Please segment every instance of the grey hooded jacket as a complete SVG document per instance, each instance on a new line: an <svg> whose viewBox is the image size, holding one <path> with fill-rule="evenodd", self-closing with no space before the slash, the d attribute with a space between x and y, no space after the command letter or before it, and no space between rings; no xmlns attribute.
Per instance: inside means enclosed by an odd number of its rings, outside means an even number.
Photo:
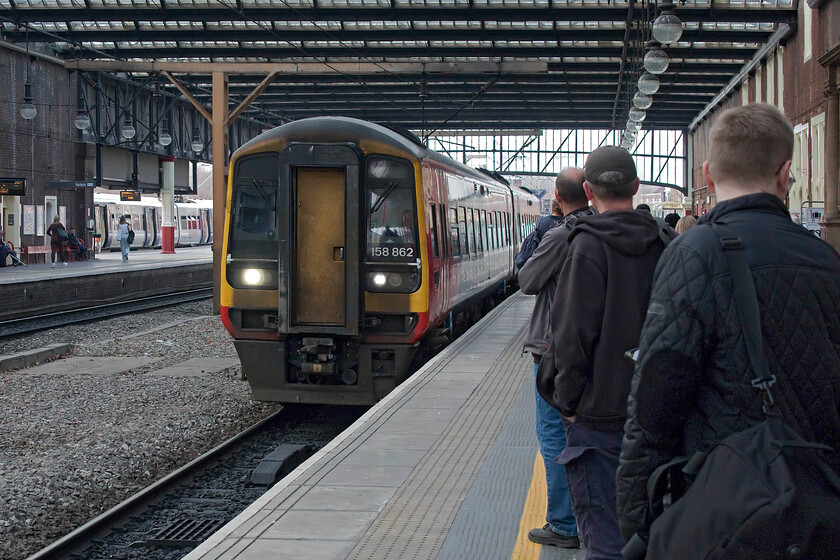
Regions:
<svg viewBox="0 0 840 560"><path fill-rule="evenodd" d="M546 352L551 327L550 322L550 309L556 288L557 280L568 249L567 240L573 226L580 217L598 213L594 208L583 207L569 213L543 235L540 244L518 274L519 287L523 293L537 296L522 351L540 356Z"/></svg>

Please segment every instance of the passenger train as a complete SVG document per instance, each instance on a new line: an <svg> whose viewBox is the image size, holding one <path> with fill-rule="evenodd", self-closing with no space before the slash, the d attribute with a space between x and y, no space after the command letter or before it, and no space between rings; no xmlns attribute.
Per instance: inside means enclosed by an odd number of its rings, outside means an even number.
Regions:
<svg viewBox="0 0 840 560"><path fill-rule="evenodd" d="M119 195L104 193L95 193L94 200L96 223L96 232L101 235L100 244L102 249L119 249L119 243L116 239L120 216L126 216L131 229L136 233L132 248L144 248L160 247L162 243L161 223L162 219L162 203L155 197L142 197L140 201L120 201ZM193 246L212 243L213 238L212 225L212 200L196 200L188 202L175 203L174 230L175 246Z"/></svg>
<svg viewBox="0 0 840 560"><path fill-rule="evenodd" d="M472 169L423 146L417 136L353 118L317 117L293 122L259 135L236 151L231 158L224 231L221 289L221 319L235 341L243 372L257 400L297 403L373 404L410 375L415 352L450 338L479 313L486 300L506 290L515 281L514 255L539 216L539 200L526 189L512 187L498 175Z"/></svg>

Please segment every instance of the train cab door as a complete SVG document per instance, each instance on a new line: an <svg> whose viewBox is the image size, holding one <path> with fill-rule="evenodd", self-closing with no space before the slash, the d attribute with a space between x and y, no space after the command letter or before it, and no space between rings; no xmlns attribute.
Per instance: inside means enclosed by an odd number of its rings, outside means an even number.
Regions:
<svg viewBox="0 0 840 560"><path fill-rule="evenodd" d="M360 268L359 241L359 187L360 157L352 147L347 145L289 144L280 155L280 192L289 192L289 199L278 201L278 223L281 234L278 259L279 286L288 286L288 290L279 289L280 333L284 332L284 318L288 318L287 332L358 335L361 293L359 288ZM284 188L284 180L289 188Z"/></svg>
<svg viewBox="0 0 840 560"><path fill-rule="evenodd" d="M433 189L433 199L436 199L436 203L432 205L433 216L431 222L432 228L437 227L437 232L432 234L432 242L438 244L437 258L434 258L435 253L433 249L433 289L438 293L437 313L446 308L449 296L448 292L449 284L448 278L449 244L447 232L448 228L448 216L446 208L447 196L445 185L445 179L441 170L437 169L434 173L435 179Z"/></svg>

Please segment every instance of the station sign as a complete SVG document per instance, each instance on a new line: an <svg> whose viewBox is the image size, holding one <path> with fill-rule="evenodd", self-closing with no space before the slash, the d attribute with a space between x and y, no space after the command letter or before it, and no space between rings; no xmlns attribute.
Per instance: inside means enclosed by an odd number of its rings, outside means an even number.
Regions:
<svg viewBox="0 0 840 560"><path fill-rule="evenodd" d="M120 190L120 201L141 201L141 195L140 191L132 190Z"/></svg>
<svg viewBox="0 0 840 560"><path fill-rule="evenodd" d="M24 178L0 178L0 195L13 196L25 196L26 179Z"/></svg>
<svg viewBox="0 0 840 560"><path fill-rule="evenodd" d="M71 189L76 189L93 188L96 186L95 181L75 181L61 180L59 181L54 181L48 182L48 186L52 188Z"/></svg>

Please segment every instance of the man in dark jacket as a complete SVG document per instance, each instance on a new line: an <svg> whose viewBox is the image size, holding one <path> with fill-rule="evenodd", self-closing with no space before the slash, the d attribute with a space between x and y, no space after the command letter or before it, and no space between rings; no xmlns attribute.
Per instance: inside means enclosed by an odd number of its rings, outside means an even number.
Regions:
<svg viewBox="0 0 840 560"><path fill-rule="evenodd" d="M526 336L524 351L530 351L534 358L534 372L536 377L540 361L546 352L551 329L549 315L559 273L567 252L569 234L579 217L596 213L589 206L583 186L583 170L575 168L563 169L554 182L556 201L565 215L563 219L545 233L537 249L519 272L519 286L524 293L537 296ZM546 525L529 531L529 540L539 544L575 548L579 546L577 526L571 506L565 467L555 461L565 447L566 437L561 414L536 392L536 431L546 471L547 501Z"/></svg>
<svg viewBox="0 0 840 560"><path fill-rule="evenodd" d="M719 238L710 224L714 222L727 225L743 242L743 256L751 270L759 302L764 352L771 374L777 378L772 390L783 420L807 439L840 449L840 259L834 249L792 222L784 204L793 150L793 132L788 120L776 109L766 104L750 104L721 113L710 132L708 159L702 167L708 187L717 194L717 204L668 248L658 266L640 344L618 474L618 503L621 529L625 540L637 533L645 539L652 521L646 498L648 479L656 467L678 456L689 456L713 442L763 421L761 392L750 384L754 377L733 298L731 272Z"/></svg>
<svg viewBox="0 0 840 560"><path fill-rule="evenodd" d="M588 559L620 559L623 544L619 532L615 503L615 477L633 367L623 352L636 348L647 305L654 268L665 245L660 236L658 224L648 212L633 210L632 199L639 185L634 162L627 151L619 147L605 146L594 150L586 160L584 189L600 214L580 218L569 236L568 255L561 271L551 313L552 337L557 373L552 383L540 379L539 392L566 417L567 446L558 460L566 466L573 506Z"/></svg>

